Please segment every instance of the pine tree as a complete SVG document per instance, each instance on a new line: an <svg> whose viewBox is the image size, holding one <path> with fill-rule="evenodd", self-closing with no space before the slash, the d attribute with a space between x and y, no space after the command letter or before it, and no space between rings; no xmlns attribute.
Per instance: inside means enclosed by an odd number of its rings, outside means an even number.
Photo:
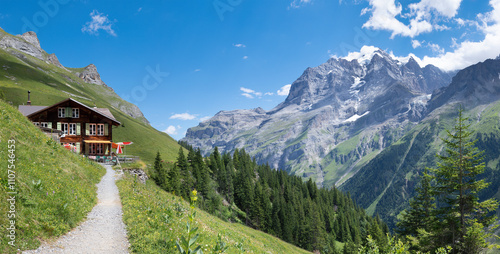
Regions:
<svg viewBox="0 0 500 254"><path fill-rule="evenodd" d="M234 193L233 174L234 170L233 169L233 164L231 161L228 164L227 168L226 166L226 188L225 192L226 200L230 203L234 202Z"/></svg>
<svg viewBox="0 0 500 254"><path fill-rule="evenodd" d="M473 230L477 222L485 228L492 224L494 220L492 213L498 206L498 202L491 199L479 203L478 192L487 187L489 185L483 180L478 180L477 176L483 172L485 167L482 159L481 154L475 146L475 141L469 141L473 132L469 131L470 124L466 123L469 119L463 116L463 109L459 109L458 117L453 132L447 131L447 139L443 139L445 146L446 155L438 155L439 160L437 169L432 169L436 183L435 191L440 199L441 203L438 213L439 218L442 218L438 233L440 239L451 245L455 253L476 253L487 245L484 241L470 239L469 234L470 230ZM486 231L480 234L488 234ZM479 237L479 239L484 239L484 237Z"/></svg>
<svg viewBox="0 0 500 254"><path fill-rule="evenodd" d="M168 190L169 190L176 195L180 196L180 184L179 171L176 165L173 165L169 172L169 186Z"/></svg>
<svg viewBox="0 0 500 254"><path fill-rule="evenodd" d="M402 219L397 224L399 234L406 236L418 236L419 229L427 232L431 232L435 220L434 214L436 206L434 194L432 192L432 188L431 184L432 178L429 174L429 170L427 167L422 174L419 186L416 189L416 196L410 202L410 207L402 215Z"/></svg>
<svg viewBox="0 0 500 254"><path fill-rule="evenodd" d="M193 183L193 181L191 173L189 169L189 165L187 160L184 154L184 152L182 147L181 146L178 153L177 162L177 166L178 166L181 179L180 192L181 190L180 196L182 196L185 200L189 200L190 195Z"/></svg>
<svg viewBox="0 0 500 254"><path fill-rule="evenodd" d="M158 150L154 163L154 168L155 180L157 184L158 185L164 189L167 189L168 185L168 177L163 166L161 156Z"/></svg>
<svg viewBox="0 0 500 254"><path fill-rule="evenodd" d="M259 181L256 182L254 190L255 190L254 195L253 207L252 212L252 219L254 226L258 229L263 230L262 225L263 227L262 222L264 218L264 205L262 201L263 201L263 193L262 186Z"/></svg>

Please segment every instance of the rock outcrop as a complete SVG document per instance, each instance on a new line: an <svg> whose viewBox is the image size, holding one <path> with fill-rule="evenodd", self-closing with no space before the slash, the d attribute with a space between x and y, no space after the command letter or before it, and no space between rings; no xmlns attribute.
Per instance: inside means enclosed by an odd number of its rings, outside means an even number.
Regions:
<svg viewBox="0 0 500 254"><path fill-rule="evenodd" d="M56 55L54 54L50 54L48 57L48 61L52 64L61 68L62 68L66 69L65 68L59 61Z"/></svg>
<svg viewBox="0 0 500 254"><path fill-rule="evenodd" d="M101 79L100 75L97 71L97 69L95 65L93 64L89 64L91 65L86 66L82 72L77 72L76 75L81 78L84 82L94 84L107 86Z"/></svg>
<svg viewBox="0 0 500 254"><path fill-rule="evenodd" d="M42 50L39 40L36 33L32 31L29 31L21 35L18 36L22 38L26 41L34 46L40 50Z"/></svg>

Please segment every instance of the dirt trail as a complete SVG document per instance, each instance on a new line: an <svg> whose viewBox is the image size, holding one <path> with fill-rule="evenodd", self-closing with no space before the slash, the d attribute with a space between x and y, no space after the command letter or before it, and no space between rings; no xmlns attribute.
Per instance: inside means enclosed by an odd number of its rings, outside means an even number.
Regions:
<svg viewBox="0 0 500 254"><path fill-rule="evenodd" d="M125 226L122 220L122 207L119 195L118 189L115 183L116 178L115 171L108 165L103 165L106 169L106 173L99 184L97 184L98 190L97 191L98 203L87 216L87 220L79 226L52 243L43 243L38 249L22 252L25 253L106 253L128 253L129 244L127 239Z"/></svg>

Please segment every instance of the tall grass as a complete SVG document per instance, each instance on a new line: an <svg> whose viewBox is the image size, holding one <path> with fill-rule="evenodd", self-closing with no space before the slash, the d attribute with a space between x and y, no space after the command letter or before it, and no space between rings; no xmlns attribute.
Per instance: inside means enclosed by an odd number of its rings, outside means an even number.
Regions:
<svg viewBox="0 0 500 254"><path fill-rule="evenodd" d="M0 100L0 226L1 235L0 246L0 253L16 253L20 250L33 249L40 245L40 240L45 240L59 236L67 232L81 222L96 203L96 185L105 172L104 168L79 156L68 151L45 135L13 107ZM9 244L10 239L4 235L12 220L15 221L15 239L14 246ZM15 165L15 184L9 185L7 167L11 164ZM7 215L11 209L8 199L12 196L15 196L15 218L9 218ZM9 140L14 140L15 148L9 151ZM15 154L15 161L7 161L10 154ZM8 194L12 191L16 191L16 195ZM12 185L14 189L8 189Z"/></svg>

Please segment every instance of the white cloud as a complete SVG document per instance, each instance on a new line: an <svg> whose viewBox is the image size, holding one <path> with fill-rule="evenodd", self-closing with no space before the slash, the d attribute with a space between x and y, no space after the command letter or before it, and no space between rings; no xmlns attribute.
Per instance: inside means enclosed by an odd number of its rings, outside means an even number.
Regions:
<svg viewBox="0 0 500 254"><path fill-rule="evenodd" d="M142 11L142 7L138 8L137 12L141 12Z"/></svg>
<svg viewBox="0 0 500 254"><path fill-rule="evenodd" d="M280 88L277 92L278 95L281 96L288 96L291 86L291 84L288 84Z"/></svg>
<svg viewBox="0 0 500 254"><path fill-rule="evenodd" d="M271 96L275 94L272 92L268 92L264 93L264 95L268 95Z"/></svg>
<svg viewBox="0 0 500 254"><path fill-rule="evenodd" d="M248 88L242 87L240 87L240 90L244 93L240 94L250 99L252 99L256 97L261 98L263 95L263 93L262 92L258 92ZM272 95L272 93L266 92L264 95Z"/></svg>
<svg viewBox="0 0 500 254"><path fill-rule="evenodd" d="M482 39L475 41L464 39L465 33L459 38L451 38L449 51L444 50L446 47L440 44L422 41L412 40L412 45L414 48L419 44L431 49L435 55L425 56L420 58L411 54L406 57L398 57L398 59L408 59L411 55L422 67L431 64L436 66L445 71L459 70L476 63L490 58L494 58L500 54L500 0L490 0L489 4L493 9L486 13L481 13L477 15L476 20L466 20L459 18L454 18L457 14L461 1L457 0L434 1L430 0L423 0L409 6L410 13L402 13L403 7L394 1L374 0L369 0L370 7L363 10L361 14L371 13L371 18L362 26L367 28L392 31L391 37L398 35L412 37L412 38L422 33L450 28L443 24L429 23L432 22L441 22L448 21L447 25L453 25L457 27L470 26L474 26L478 32L484 35ZM408 26L399 21L396 17L411 20Z"/></svg>
<svg viewBox="0 0 500 254"><path fill-rule="evenodd" d="M438 44L428 43L427 46L428 47L432 50L432 52L440 54L443 54L444 53L444 49L439 46Z"/></svg>
<svg viewBox="0 0 500 254"><path fill-rule="evenodd" d="M312 0L295 0L289 5L288 9L293 8L298 8L303 6L312 2Z"/></svg>
<svg viewBox="0 0 500 254"><path fill-rule="evenodd" d="M246 93L242 93L243 96L247 98L251 99L255 98L250 94Z"/></svg>
<svg viewBox="0 0 500 254"><path fill-rule="evenodd" d="M192 115L188 113L183 113L179 114L175 114L173 115L168 119L172 119L187 120L192 120L196 119L196 116L194 115Z"/></svg>
<svg viewBox="0 0 500 254"><path fill-rule="evenodd" d="M179 130L181 129L181 126L176 126L178 127L171 125L169 126L168 126L166 130L162 131L170 135L177 135Z"/></svg>
<svg viewBox="0 0 500 254"><path fill-rule="evenodd" d="M386 30L392 32L391 39L397 35L409 37L413 38L419 34L426 33L436 30L440 31L450 29L446 25L435 23L441 21L440 17L451 18L455 16L460 6L461 0L442 0L438 1L432 0L422 0L417 3L410 4L407 8L411 11L407 13L402 13L404 7L394 0L369 0L370 7L362 10L361 15L371 13L369 20L363 24L363 28L368 28L376 30ZM409 19L409 24L407 25L402 22L396 17L401 17L404 19Z"/></svg>
<svg viewBox="0 0 500 254"><path fill-rule="evenodd" d="M421 45L421 43L417 40L413 40L411 41L412 45L412 46L414 49L420 47Z"/></svg>
<svg viewBox="0 0 500 254"><path fill-rule="evenodd" d="M198 72L202 70L200 69L195 69L194 72Z"/></svg>
<svg viewBox="0 0 500 254"><path fill-rule="evenodd" d="M240 87L240 90L246 93L255 93L255 91L254 90L242 87Z"/></svg>
<svg viewBox="0 0 500 254"><path fill-rule="evenodd" d="M99 34L99 30L103 30L107 32L109 34L116 37L117 35L113 28L112 27L115 21L111 22L108 18L108 16L101 13L96 10L92 10L94 11L90 14L92 20L88 22L83 26L81 30L85 33L86 32L90 34L97 35Z"/></svg>
<svg viewBox="0 0 500 254"><path fill-rule="evenodd" d="M446 71L461 69L478 62L483 61L489 58L494 58L500 54L500 0L490 0L490 6L494 8L492 11L478 16L479 22L483 24L479 28L484 34L484 38L479 41L469 41L467 40L460 43L454 42L456 43L451 45L454 46L454 50L435 57L424 56L422 60L423 65L432 64Z"/></svg>
<svg viewBox="0 0 500 254"><path fill-rule="evenodd" d="M248 56L245 56L241 59L245 60L248 59Z"/></svg>
<svg viewBox="0 0 500 254"><path fill-rule="evenodd" d="M245 48L247 46L243 44L233 44L234 47L243 48Z"/></svg>
<svg viewBox="0 0 500 254"><path fill-rule="evenodd" d="M447 18L451 18L456 15L460 6L462 0L438 0L440 1L432 0L421 0L420 2L411 4L409 6L413 11L418 12L424 12L419 15L427 15L431 12L434 11L443 16Z"/></svg>
<svg viewBox="0 0 500 254"><path fill-rule="evenodd" d="M392 32L391 38L397 35L413 37L421 33L432 31L432 25L428 21L424 20L419 17L411 20L409 27L397 19L396 16L400 16L402 11L402 7L400 4L396 4L394 0L368 0L372 8L366 8L362 10L361 15L371 12L372 14L368 21L363 24L363 28L368 28L376 30L387 30Z"/></svg>

